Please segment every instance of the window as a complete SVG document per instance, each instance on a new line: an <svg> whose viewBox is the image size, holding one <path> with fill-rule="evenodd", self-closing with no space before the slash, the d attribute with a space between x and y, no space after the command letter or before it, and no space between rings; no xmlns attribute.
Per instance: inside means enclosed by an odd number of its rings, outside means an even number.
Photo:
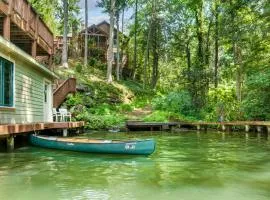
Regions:
<svg viewBox="0 0 270 200"><path fill-rule="evenodd" d="M13 95L14 89L13 85L14 67L13 63L1 57L0 58L0 106L11 107L13 107Z"/></svg>
<svg viewBox="0 0 270 200"><path fill-rule="evenodd" d="M45 82L44 89L44 103L47 103L47 98L48 90L48 86Z"/></svg>

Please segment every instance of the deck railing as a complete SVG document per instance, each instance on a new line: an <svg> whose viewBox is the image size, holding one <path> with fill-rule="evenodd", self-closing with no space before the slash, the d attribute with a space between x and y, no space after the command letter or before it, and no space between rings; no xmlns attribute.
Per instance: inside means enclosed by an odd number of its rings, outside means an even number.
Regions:
<svg viewBox="0 0 270 200"><path fill-rule="evenodd" d="M66 97L69 93L75 93L76 91L76 79L74 78L69 78L63 82L54 90L53 97L53 105L56 109L57 108L62 104Z"/></svg>
<svg viewBox="0 0 270 200"><path fill-rule="evenodd" d="M31 5L27 0L1 0L0 3L0 12L4 13L6 16L10 16L13 23L15 23L18 27L29 35L33 40L37 40L38 45L40 45L48 54L52 54L53 52L53 34L34 9Z"/></svg>

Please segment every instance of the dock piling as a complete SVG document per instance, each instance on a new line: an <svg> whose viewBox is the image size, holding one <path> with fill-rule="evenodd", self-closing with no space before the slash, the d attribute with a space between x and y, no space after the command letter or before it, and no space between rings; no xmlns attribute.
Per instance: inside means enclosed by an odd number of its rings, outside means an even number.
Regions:
<svg viewBox="0 0 270 200"><path fill-rule="evenodd" d="M270 133L270 126L267 126L267 132L269 136Z"/></svg>
<svg viewBox="0 0 270 200"><path fill-rule="evenodd" d="M261 126L257 126L256 128L258 133L259 131L259 133L262 132L262 127Z"/></svg>
<svg viewBox="0 0 270 200"><path fill-rule="evenodd" d="M68 135L68 129L63 129L63 137L67 137Z"/></svg>
<svg viewBox="0 0 270 200"><path fill-rule="evenodd" d="M222 125L222 131L226 131L226 126L224 125Z"/></svg>
<svg viewBox="0 0 270 200"><path fill-rule="evenodd" d="M7 151L10 152L14 150L14 136L10 135L12 136L6 138L6 143Z"/></svg>
<svg viewBox="0 0 270 200"><path fill-rule="evenodd" d="M250 126L249 125L245 125L245 132L249 132L250 130Z"/></svg>

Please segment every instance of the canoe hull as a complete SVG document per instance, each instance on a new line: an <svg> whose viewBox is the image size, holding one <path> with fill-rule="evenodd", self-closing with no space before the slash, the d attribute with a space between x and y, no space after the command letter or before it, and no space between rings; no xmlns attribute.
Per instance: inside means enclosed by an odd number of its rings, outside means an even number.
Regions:
<svg viewBox="0 0 270 200"><path fill-rule="evenodd" d="M70 142L66 142L49 139L42 137L31 135L30 137L30 141L32 145L38 146L46 148L57 149L72 151L83 152L93 153L116 154L124 154L145 155L149 155L153 153L155 149L155 141L151 139L144 140L130 141L121 142L113 143L90 143Z"/></svg>

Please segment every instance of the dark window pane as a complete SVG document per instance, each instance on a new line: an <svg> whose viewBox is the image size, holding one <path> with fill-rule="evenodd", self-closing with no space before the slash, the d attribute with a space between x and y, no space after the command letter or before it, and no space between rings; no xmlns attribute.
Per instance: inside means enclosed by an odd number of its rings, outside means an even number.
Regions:
<svg viewBox="0 0 270 200"><path fill-rule="evenodd" d="M4 70L4 77L3 81L4 85L4 105L11 106L12 106L13 102L13 64L7 61L5 61L3 66Z"/></svg>
<svg viewBox="0 0 270 200"><path fill-rule="evenodd" d="M48 87L46 83L44 86L44 101L46 104L47 100L47 92L48 88L46 87Z"/></svg>
<svg viewBox="0 0 270 200"><path fill-rule="evenodd" d="M1 57L0 58L0 106L13 106L13 67L13 63Z"/></svg>
<svg viewBox="0 0 270 200"><path fill-rule="evenodd" d="M0 106L4 104L3 99L3 93L4 89L3 80L3 72L2 67L3 69L2 65L2 61L0 56Z"/></svg>

